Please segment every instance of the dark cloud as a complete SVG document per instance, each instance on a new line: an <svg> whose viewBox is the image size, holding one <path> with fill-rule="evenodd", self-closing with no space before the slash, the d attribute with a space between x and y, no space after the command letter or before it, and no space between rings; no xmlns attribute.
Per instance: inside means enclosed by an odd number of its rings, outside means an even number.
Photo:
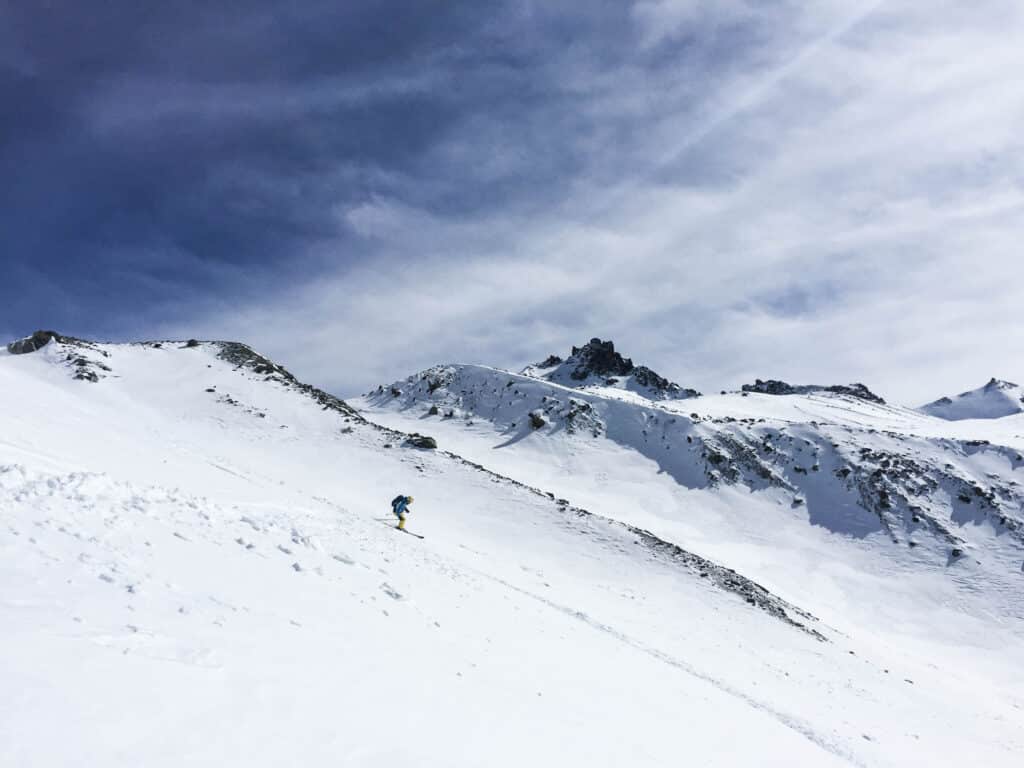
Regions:
<svg viewBox="0 0 1024 768"><path fill-rule="evenodd" d="M615 67L627 11L618 3L599 4L569 16L557 10L530 12L527 6L462 2L149 3L121 1L92 3L52 2L6 4L0 15L5 52L0 58L0 99L7 106L0 130L0 170L4 178L0 218L11 279L0 284L0 298L12 325L74 325L75 332L128 333L125 318L185 310L192 301L241 299L331 263L358 260L366 255L337 214L340 209L377 196L390 196L435 213L466 213L491 206L538 205L569 179L579 157L572 140L586 129L587 116L577 112L546 69L572 46L594 46L601 67ZM53 302L52 284L63 286L62 301ZM515 161L495 163L502 154Z"/></svg>

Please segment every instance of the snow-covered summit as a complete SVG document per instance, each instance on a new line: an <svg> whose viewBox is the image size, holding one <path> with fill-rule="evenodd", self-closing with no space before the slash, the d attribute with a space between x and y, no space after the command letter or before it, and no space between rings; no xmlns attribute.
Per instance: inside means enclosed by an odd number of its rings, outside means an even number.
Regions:
<svg viewBox="0 0 1024 768"><path fill-rule="evenodd" d="M701 394L693 389L685 388L661 376L645 366L636 366L631 359L623 357L615 348L612 341L603 341L599 338L594 338L582 347L573 347L570 356L565 360L553 354L543 361L525 368L521 374L575 388L614 388L634 392L652 400L683 399L697 397Z"/></svg>
<svg viewBox="0 0 1024 768"><path fill-rule="evenodd" d="M1000 418L1024 412L1024 388L1019 385L993 377L988 383L977 389L961 393L954 398L943 397L920 408L925 414L952 421L974 419L989 419Z"/></svg>

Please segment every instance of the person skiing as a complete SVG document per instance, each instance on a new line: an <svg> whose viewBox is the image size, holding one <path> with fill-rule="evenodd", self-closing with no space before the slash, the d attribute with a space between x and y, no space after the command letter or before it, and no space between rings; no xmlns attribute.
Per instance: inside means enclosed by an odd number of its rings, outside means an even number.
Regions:
<svg viewBox="0 0 1024 768"><path fill-rule="evenodd" d="M404 531L406 516L410 511L409 506L413 501L413 497L402 494L394 498L391 504L393 511L399 521L397 528Z"/></svg>

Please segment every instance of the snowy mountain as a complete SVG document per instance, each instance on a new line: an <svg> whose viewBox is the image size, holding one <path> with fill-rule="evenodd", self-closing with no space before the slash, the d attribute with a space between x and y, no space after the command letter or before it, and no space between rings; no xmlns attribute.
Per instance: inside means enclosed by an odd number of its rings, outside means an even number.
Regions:
<svg viewBox="0 0 1024 768"><path fill-rule="evenodd" d="M980 388L959 394L954 398L944 397L921 407L921 411L929 415L946 420L987 419L999 418L1024 412L1024 387L1010 382L998 380L993 377L987 384Z"/></svg>
<svg viewBox="0 0 1024 768"><path fill-rule="evenodd" d="M437 367L351 404L309 385L245 345L227 342L94 343L48 332L0 354L0 613L5 653L0 656L0 765L251 765L470 766L676 764L794 766L1016 765L1024 742L1024 665L1019 534L1022 425L1017 417L959 426L841 394L651 399L615 385L570 387L545 379L474 366ZM395 531L387 502L399 491L414 496L409 525L423 540ZM920 522L905 519L913 502Z"/></svg>
<svg viewBox="0 0 1024 768"><path fill-rule="evenodd" d="M644 366L634 366L633 362L615 351L613 342L594 338L582 347L573 347L570 355L566 360L552 354L542 362L527 367L522 371L524 375L579 389L590 388L613 388L636 393L653 400L693 398L701 394L694 389L686 389L675 383L671 382Z"/></svg>
<svg viewBox="0 0 1024 768"><path fill-rule="evenodd" d="M770 500L787 511L770 511L772 517L796 515L811 524L845 536L883 538L904 557L943 565L964 558L961 570L981 569L989 580L1017 582L1024 542L1024 490L1020 485L1023 443L1019 434L1005 442L935 431L933 423L911 410L889 406L861 386L799 390L784 397L751 390L681 402L643 399L634 391L594 383L581 390L537 378L535 370L521 375L482 366L438 366L376 391L361 404L368 415L398 426L422 425L425 418L436 422L429 427L449 441L452 433L485 420L491 433L480 446L470 446L459 436L456 449L502 469L498 454L484 447L489 440L500 440L498 447L543 448L545 464L612 448L651 465L650 475L669 478L673 489L704 492L713 500L730 488ZM598 502L604 514L626 521L652 525L651 516L615 511ZM576 496L587 491L566 479L558 492ZM612 479L621 464L600 470ZM578 460L572 470L562 467L561 475L578 475ZM404 420L389 421L389 414L401 415ZM664 507L653 499L649 506Z"/></svg>

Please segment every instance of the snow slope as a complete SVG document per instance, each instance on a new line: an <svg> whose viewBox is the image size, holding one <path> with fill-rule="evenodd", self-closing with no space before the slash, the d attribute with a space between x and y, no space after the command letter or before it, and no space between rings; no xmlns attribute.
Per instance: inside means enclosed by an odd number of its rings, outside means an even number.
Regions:
<svg viewBox="0 0 1024 768"><path fill-rule="evenodd" d="M787 602L636 529L603 519L445 452L411 449L400 434L366 423L345 404L303 384L245 347L217 343L97 345L53 341L35 353L0 357L0 625L5 629L0 668L0 765L438 765L797 765L1016 764L1024 744L1021 648L1014 616L990 616L988 635L957 646L919 633L898 634L855 621L815 621L795 599ZM409 524L424 540L397 533L388 519L386 502L400 490L416 497ZM948 622L947 632L968 634L976 621L950 608L907 620ZM526 476L536 464L525 452L519 466L507 459L506 473Z"/></svg>
<svg viewBox="0 0 1024 768"><path fill-rule="evenodd" d="M1016 384L992 378L986 385L977 389L962 393L953 398L945 397L921 407L922 412L945 420L993 419L1018 414L1024 412L1024 388Z"/></svg>
<svg viewBox="0 0 1024 768"><path fill-rule="evenodd" d="M871 636L888 647L913 648L923 658L948 659L936 667L969 669L980 679L999 680L1018 669L1024 618L1024 549L1023 540L1024 421L950 423L909 410L840 394L816 393L780 396L736 393L677 402L652 401L616 388L570 388L493 368L451 365L432 368L350 402L371 420L397 428L414 428L436 436L440 444L509 475L547 488L594 512L636 525L700 555L728 564L851 637Z"/></svg>

